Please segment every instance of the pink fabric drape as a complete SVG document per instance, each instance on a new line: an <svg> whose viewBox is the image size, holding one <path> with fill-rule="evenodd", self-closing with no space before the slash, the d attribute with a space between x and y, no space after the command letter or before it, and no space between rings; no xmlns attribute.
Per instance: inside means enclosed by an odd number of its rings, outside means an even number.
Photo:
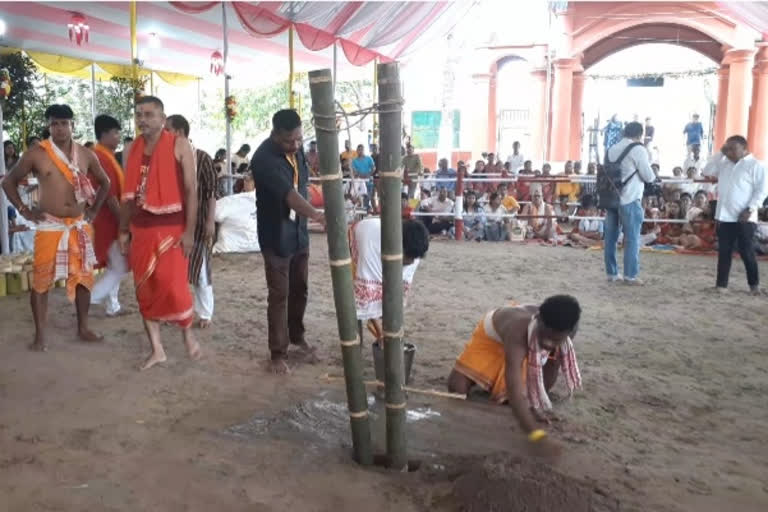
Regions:
<svg viewBox="0 0 768 512"><path fill-rule="evenodd" d="M254 37L273 37L293 26L303 46L312 51L324 50L338 40L347 59L353 65L365 65L377 57L383 61L388 61L400 54L409 44L413 42L435 17L450 4L447 0L420 2L342 2L232 2L231 5L244 29ZM189 13L202 13L214 7L220 2L189 2L173 1L172 5L181 11Z"/></svg>
<svg viewBox="0 0 768 512"><path fill-rule="evenodd" d="M193 2L171 1L170 3L176 8L184 12L191 13L199 13L204 12L214 7L221 2L216 1L202 2Z"/></svg>

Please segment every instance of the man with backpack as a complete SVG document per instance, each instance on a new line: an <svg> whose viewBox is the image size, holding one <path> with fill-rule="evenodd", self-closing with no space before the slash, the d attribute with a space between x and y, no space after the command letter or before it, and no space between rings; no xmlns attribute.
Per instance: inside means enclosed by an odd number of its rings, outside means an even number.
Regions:
<svg viewBox="0 0 768 512"><path fill-rule="evenodd" d="M604 230L604 259L608 280L612 282L623 281L628 284L643 285L642 281L638 279L639 264L640 237L644 214L641 203L646 182L651 183L657 178L650 166L648 152L642 143L643 135L643 126L638 122L632 122L627 124L624 130L624 138L607 150L603 173L598 178L598 187L599 207L606 211ZM620 227L624 234L624 277L619 276L616 258L616 249Z"/></svg>

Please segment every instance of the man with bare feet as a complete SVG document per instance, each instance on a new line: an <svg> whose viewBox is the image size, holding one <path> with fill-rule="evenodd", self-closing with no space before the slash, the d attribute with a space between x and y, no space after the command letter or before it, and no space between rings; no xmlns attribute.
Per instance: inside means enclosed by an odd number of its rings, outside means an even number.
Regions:
<svg viewBox="0 0 768 512"><path fill-rule="evenodd" d="M303 137L301 119L295 110L280 110L272 118L273 129L271 135L259 147L253 155L250 167L256 186L258 239L262 252L268 290L268 343L271 355L269 367L272 372L284 375L290 371L286 361L289 345L295 345L301 358L314 358L314 350L305 340L304 316L308 294L309 239L306 220L310 219L325 224L324 216L307 201L307 190L309 170L302 148Z"/></svg>
<svg viewBox="0 0 768 512"><path fill-rule="evenodd" d="M189 282L194 288L194 306L198 321L197 326L202 329L209 328L214 310L214 298L212 282L212 271L211 264L213 241L215 233L216 183L216 173L211 156L204 151L193 147L196 165L196 175L198 195L198 210L194 234L194 247L189 258ZM166 123L166 129L178 137L189 138L190 128L189 122L183 116L176 114L168 117Z"/></svg>
<svg viewBox="0 0 768 512"><path fill-rule="evenodd" d="M129 255L129 265L133 273L138 304L153 352L140 369L145 370L167 360L160 336L160 322L176 323L180 326L189 357L194 360L201 358L201 349L191 330L194 314L191 295L187 282L188 257L194 245L194 231L197 214L197 196L195 163L191 145L185 137L178 137L164 129L166 118L162 101L154 96L144 96L136 102L136 122L141 134L131 146L127 159L125 181L122 197L119 240L123 253Z"/></svg>
<svg viewBox="0 0 768 512"><path fill-rule="evenodd" d="M96 262L92 242L92 229L90 225L109 192L110 182L94 153L73 141L73 112L68 105L51 105L45 113L51 136L37 146L29 149L3 181L3 188L13 206L27 219L36 223L33 279L30 286L30 298L36 332L34 342L30 348L37 351L45 351L48 292L56 280L66 279L67 298L76 304L79 339L93 343L104 339L88 329L88 311L90 303L90 291L93 285L93 266ZM39 208L31 208L21 202L17 185L31 173L39 180ZM92 175L100 188L95 192L87 174Z"/></svg>
<svg viewBox="0 0 768 512"><path fill-rule="evenodd" d="M448 391L470 394L475 387L490 394L490 399L497 403L509 402L521 427L538 452L545 454L557 454L560 449L556 443L548 441L546 432L537 426L537 421L547 423L552 419L548 415L552 407L548 393L557 380L558 372L562 373L569 392L581 387L581 378L572 341L576 332L581 312L579 304L575 298L565 295L548 297L540 306L529 305L499 308L486 314L479 323L448 378Z"/></svg>
<svg viewBox="0 0 768 512"><path fill-rule="evenodd" d="M120 200L124 180L122 168L115 157L115 151L120 141L121 127L117 119L103 114L96 117L94 124L97 142L93 149L111 183L107 201L93 222L94 234L94 249L98 265L102 268L106 267L104 274L92 289L91 304L106 303L106 316L111 317L118 316L122 310L118 298L121 280L128 272L127 260L120 250L118 242L118 225L120 214Z"/></svg>

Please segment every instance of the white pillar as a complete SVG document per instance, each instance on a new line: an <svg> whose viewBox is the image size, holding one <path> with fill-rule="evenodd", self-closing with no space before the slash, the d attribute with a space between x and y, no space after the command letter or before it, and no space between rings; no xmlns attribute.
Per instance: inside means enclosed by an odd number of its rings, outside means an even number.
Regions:
<svg viewBox="0 0 768 512"><path fill-rule="evenodd" d="M489 96L490 74L475 74L473 77L473 86L472 103L473 119L472 123L473 129L472 155L474 160L480 159L482 152L489 150L488 145L488 140L489 118L488 114L489 108Z"/></svg>

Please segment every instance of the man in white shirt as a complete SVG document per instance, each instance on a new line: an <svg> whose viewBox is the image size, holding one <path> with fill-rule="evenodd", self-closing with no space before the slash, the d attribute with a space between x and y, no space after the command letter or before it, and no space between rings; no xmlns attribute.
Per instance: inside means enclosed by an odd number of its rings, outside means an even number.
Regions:
<svg viewBox="0 0 768 512"><path fill-rule="evenodd" d="M718 221L717 232L719 257L718 261L716 286L719 291L727 290L729 275L734 247L737 246L746 269L748 285L752 294L759 295L759 276L754 245L754 236L757 228L758 210L768 192L765 167L747 151L747 141L744 137L736 135L728 138L721 151L710 159L703 170L703 175L717 179L719 197L714 219Z"/></svg>
<svg viewBox="0 0 768 512"><path fill-rule="evenodd" d="M454 202L447 197L447 190L445 186L440 186L437 198L433 196L422 201L421 206L421 210L426 212L438 214L446 214L433 217L429 216L422 217L425 225L431 234L438 234L449 231L453 226L454 208Z"/></svg>
<svg viewBox="0 0 768 512"><path fill-rule="evenodd" d="M510 171L513 175L517 175L524 164L525 160L524 156L520 152L520 142L516 141L513 144L513 154L508 156L507 161L510 165Z"/></svg>
<svg viewBox="0 0 768 512"><path fill-rule="evenodd" d="M643 125L638 122L631 122L626 125L623 139L608 149L606 159L615 163L629 146L635 144L626 154L620 164L623 187L620 192L620 205L618 210L607 209L604 224L604 259L606 271L609 281L621 281L616 260L616 248L619 236L619 225L624 231L624 281L628 284L642 285L642 281L638 279L640 240L644 211L641 203L646 183L654 182L656 177L650 165L648 152L642 144L643 134Z"/></svg>

